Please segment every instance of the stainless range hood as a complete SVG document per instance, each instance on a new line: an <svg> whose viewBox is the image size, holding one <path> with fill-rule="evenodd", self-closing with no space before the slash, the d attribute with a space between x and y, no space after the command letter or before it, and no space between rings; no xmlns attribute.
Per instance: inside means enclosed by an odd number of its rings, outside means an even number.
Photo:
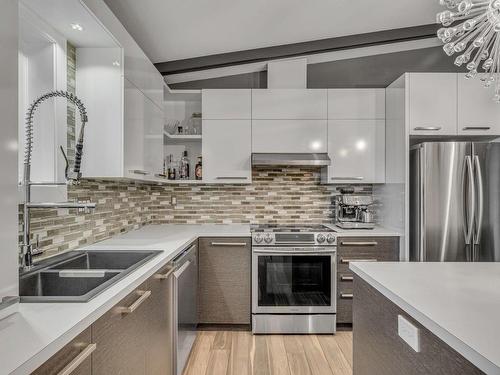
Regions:
<svg viewBox="0 0 500 375"><path fill-rule="evenodd" d="M255 166L330 166L331 161L327 153L252 153L252 165Z"/></svg>

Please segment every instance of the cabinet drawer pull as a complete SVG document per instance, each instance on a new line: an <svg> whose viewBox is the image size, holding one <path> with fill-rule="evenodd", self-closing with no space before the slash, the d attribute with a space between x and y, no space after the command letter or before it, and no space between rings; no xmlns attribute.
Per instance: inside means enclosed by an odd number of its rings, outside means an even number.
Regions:
<svg viewBox="0 0 500 375"><path fill-rule="evenodd" d="M378 244L378 242L374 241L341 241L341 245L346 246L377 246Z"/></svg>
<svg viewBox="0 0 500 375"><path fill-rule="evenodd" d="M486 131L491 129L491 127L489 126L467 126L462 129L462 130L467 131L472 130L482 130Z"/></svg>
<svg viewBox="0 0 500 375"><path fill-rule="evenodd" d="M340 262L343 264L349 264L351 262L377 262L377 259L355 259L341 258Z"/></svg>
<svg viewBox="0 0 500 375"><path fill-rule="evenodd" d="M154 278L160 280L164 280L169 278L171 274L175 271L175 268L171 268L168 272L164 273L165 274L158 273L154 275Z"/></svg>
<svg viewBox="0 0 500 375"><path fill-rule="evenodd" d="M340 293L340 298L343 299L353 299L353 294L351 293Z"/></svg>
<svg viewBox="0 0 500 375"><path fill-rule="evenodd" d="M60 375L68 375L78 368L78 366L84 362L91 354L91 353L95 351L97 344L93 343L94 344L90 344L84 349L67 365L57 374Z"/></svg>
<svg viewBox="0 0 500 375"><path fill-rule="evenodd" d="M331 177L331 180L337 180L341 181L350 180L362 180L365 178L361 176L348 177L348 176L346 177Z"/></svg>
<svg viewBox="0 0 500 375"><path fill-rule="evenodd" d="M127 307L123 307L119 308L120 312L123 314L128 314L132 313L146 300L151 296L151 291L137 291L138 296L140 297L129 306Z"/></svg>
<svg viewBox="0 0 500 375"><path fill-rule="evenodd" d="M149 175L150 173L148 171L142 170L129 170L130 173L142 175Z"/></svg>
<svg viewBox="0 0 500 375"><path fill-rule="evenodd" d="M415 127L414 130L419 131L438 131L442 129L442 127L438 126L418 126L420 127Z"/></svg>
<svg viewBox="0 0 500 375"><path fill-rule="evenodd" d="M342 281L352 282L354 280L353 276L341 276L340 279Z"/></svg>
<svg viewBox="0 0 500 375"><path fill-rule="evenodd" d="M211 242L211 246L227 246L244 247L248 245L244 242L233 242L235 243L229 242Z"/></svg>
<svg viewBox="0 0 500 375"><path fill-rule="evenodd" d="M247 180L248 178L249 177L233 176L219 176L221 177L216 177L217 180Z"/></svg>

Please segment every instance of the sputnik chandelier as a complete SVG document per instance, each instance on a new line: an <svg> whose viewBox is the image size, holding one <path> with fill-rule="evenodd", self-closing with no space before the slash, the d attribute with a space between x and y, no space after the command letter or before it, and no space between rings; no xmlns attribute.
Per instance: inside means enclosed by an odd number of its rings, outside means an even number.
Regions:
<svg viewBox="0 0 500 375"><path fill-rule="evenodd" d="M440 4L449 8L438 14L436 20L445 27L439 29L437 33L438 38L444 43L443 50L449 56L456 54L455 65L460 66L465 65L468 71L466 78L479 77L486 88L495 85L494 100L500 104L500 0L439 0Z"/></svg>

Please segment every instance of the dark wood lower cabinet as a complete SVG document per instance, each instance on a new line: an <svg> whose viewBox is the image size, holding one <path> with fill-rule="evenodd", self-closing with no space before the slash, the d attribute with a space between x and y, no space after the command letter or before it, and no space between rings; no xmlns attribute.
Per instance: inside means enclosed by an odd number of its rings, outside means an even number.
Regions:
<svg viewBox="0 0 500 375"><path fill-rule="evenodd" d="M172 341L170 325L172 315L170 270L166 268L161 270L137 288L107 312L32 374L39 375L167 375L172 374Z"/></svg>
<svg viewBox="0 0 500 375"><path fill-rule="evenodd" d="M172 333L170 327L173 314L173 310L171 291L170 285L172 282L171 274L172 270L166 267L149 279L149 288L152 293L151 303L147 310L147 321L148 325L147 332L146 373L149 375L169 375L173 373L173 364L171 360L170 353L172 353Z"/></svg>
<svg viewBox="0 0 500 375"><path fill-rule="evenodd" d="M478 375L484 375L484 373L436 336L413 319L374 288L356 275L354 281L353 361L353 375ZM398 336L398 315L401 315L419 329L420 347L420 352L416 352Z"/></svg>
<svg viewBox="0 0 500 375"><path fill-rule="evenodd" d="M352 303L354 295L353 286L353 274L349 269L349 263L352 261L399 261L399 237L344 237L338 239L337 258L337 324L353 324L352 309Z"/></svg>
<svg viewBox="0 0 500 375"><path fill-rule="evenodd" d="M95 344L91 340L91 329L89 327L74 339L62 349L31 374L36 375L56 375L61 374L70 375L91 375L91 357L96 348Z"/></svg>
<svg viewBox="0 0 500 375"><path fill-rule="evenodd" d="M225 238L200 238L199 243L199 304L198 309L199 323L204 324L250 325L251 321L251 253L250 238Z"/></svg>
<svg viewBox="0 0 500 375"><path fill-rule="evenodd" d="M146 375L146 349L148 326L148 309L151 309L151 293L146 282L140 286L105 314L92 325L92 337L98 348L92 356L92 375L100 375L120 374L125 375Z"/></svg>

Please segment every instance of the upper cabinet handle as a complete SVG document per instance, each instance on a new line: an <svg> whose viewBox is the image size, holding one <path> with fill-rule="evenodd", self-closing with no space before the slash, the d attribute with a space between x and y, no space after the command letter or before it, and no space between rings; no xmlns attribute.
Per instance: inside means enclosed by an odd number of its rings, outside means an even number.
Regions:
<svg viewBox="0 0 500 375"><path fill-rule="evenodd" d="M128 171L134 174L147 175L151 174L147 171L143 170L130 170Z"/></svg>
<svg viewBox="0 0 500 375"><path fill-rule="evenodd" d="M216 177L217 180L247 180L248 178L249 177L233 176L234 177L226 176L222 176L220 177Z"/></svg>
<svg viewBox="0 0 500 375"><path fill-rule="evenodd" d="M146 300L151 296L151 291L137 291L138 296L140 297L129 306L127 307L123 307L119 308L119 311L123 314L128 314L132 313Z"/></svg>
<svg viewBox="0 0 500 375"><path fill-rule="evenodd" d="M489 126L467 126L462 129L462 130L466 131L473 130L482 130L486 131L491 129L491 127Z"/></svg>
<svg viewBox="0 0 500 375"><path fill-rule="evenodd" d="M94 344L90 344L83 350L67 365L56 375L68 375L72 373L79 367L79 365L83 363L95 350L97 346L97 344L93 343Z"/></svg>
<svg viewBox="0 0 500 375"><path fill-rule="evenodd" d="M442 129L442 127L438 126L439 127L433 126L421 126L419 127L415 127L414 130L419 131L438 131Z"/></svg>
<svg viewBox="0 0 500 375"><path fill-rule="evenodd" d="M365 178L361 176L356 176L354 177L331 177L331 180L362 180Z"/></svg>

